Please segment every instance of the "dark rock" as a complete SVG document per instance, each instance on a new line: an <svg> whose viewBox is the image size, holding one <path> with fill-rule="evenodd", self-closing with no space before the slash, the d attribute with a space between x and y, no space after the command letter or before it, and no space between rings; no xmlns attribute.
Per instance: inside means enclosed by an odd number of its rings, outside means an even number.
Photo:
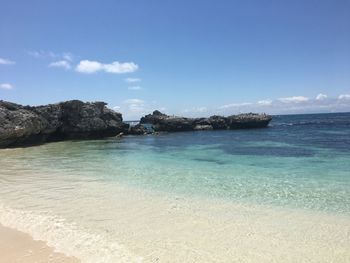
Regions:
<svg viewBox="0 0 350 263"><path fill-rule="evenodd" d="M267 127L272 118L268 115L264 114L257 114L251 113L245 114L233 115L228 117L218 116L212 116L208 118L187 118L183 117L169 116L158 111L154 111L153 114L149 114L141 118L140 123L145 125L146 124L150 124L156 132L162 131L171 132L183 131L202 130L207 130L238 129L261 128Z"/></svg>
<svg viewBox="0 0 350 263"><path fill-rule="evenodd" d="M36 113L26 109L20 105L8 102L0 101L0 147L6 147L14 143L22 144L24 142L28 142L28 144L32 144L33 142L46 140L45 139L46 136L40 132L46 128L48 124L46 119L36 114Z"/></svg>
<svg viewBox="0 0 350 263"><path fill-rule="evenodd" d="M166 131L170 132L177 131L188 131L193 130L194 120L194 119L179 117L173 116L169 116L158 111L154 111L153 114L149 114L141 118L140 123L143 124L151 124L153 127L154 131Z"/></svg>
<svg viewBox="0 0 350 263"><path fill-rule="evenodd" d="M127 134L132 135L142 135L150 133L144 125L140 124L138 124L134 126L131 126L127 133Z"/></svg>
<svg viewBox="0 0 350 263"><path fill-rule="evenodd" d="M260 128L267 127L271 120L271 116L263 114L258 114L250 113L246 114L234 115L228 117L218 116L212 116L208 118L189 118L166 115L157 110L141 118L140 124L130 127L129 124L123 123L122 115L106 107L106 103L102 102L85 103L78 100L69 101L37 107L26 106L4 101L0 101L0 148L39 144L39 143L69 139L94 139L115 136L119 134L124 134L139 135L152 133L185 131L204 130L237 129Z"/></svg>
<svg viewBox="0 0 350 263"><path fill-rule="evenodd" d="M228 121L226 117L220 116L215 115L213 116L212 116L208 119L210 124L211 124L214 130L217 130L228 129Z"/></svg>
<svg viewBox="0 0 350 263"><path fill-rule="evenodd" d="M258 128L267 127L267 126L271 120L271 116L265 114L247 113L245 114L234 115L227 117L228 121L228 125L229 129L243 129Z"/></svg>
<svg viewBox="0 0 350 263"><path fill-rule="evenodd" d="M101 138L115 135L128 129L129 125L122 122L122 115L107 108L104 102L85 103L78 100L73 100L64 102L42 106L33 107L20 105L4 101L0 101L0 147L7 147L27 145L42 143L46 141L54 141L68 139L80 139Z"/></svg>

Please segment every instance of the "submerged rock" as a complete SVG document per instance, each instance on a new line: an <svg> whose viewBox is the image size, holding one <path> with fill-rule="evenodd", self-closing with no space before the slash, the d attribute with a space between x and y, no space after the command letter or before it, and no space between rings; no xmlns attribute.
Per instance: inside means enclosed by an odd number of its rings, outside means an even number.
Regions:
<svg viewBox="0 0 350 263"><path fill-rule="evenodd" d="M171 132L182 131L205 130L241 129L258 128L263 128L267 127L272 118L271 116L264 114L257 114L253 113L234 115L226 117L220 116L215 115L208 118L187 118L183 117L171 116L164 114L158 111L155 111L151 114L149 114L141 118L140 123L143 124L149 124L153 126L154 131L164 131Z"/></svg>
<svg viewBox="0 0 350 263"><path fill-rule="evenodd" d="M0 147L7 147L36 144L48 141L53 141L69 139L78 139L101 138L115 135L128 129L128 125L122 122L122 115L106 107L106 103L102 102L85 103L78 100L73 100L64 102L42 106L33 107L21 105L4 101L0 101Z"/></svg>

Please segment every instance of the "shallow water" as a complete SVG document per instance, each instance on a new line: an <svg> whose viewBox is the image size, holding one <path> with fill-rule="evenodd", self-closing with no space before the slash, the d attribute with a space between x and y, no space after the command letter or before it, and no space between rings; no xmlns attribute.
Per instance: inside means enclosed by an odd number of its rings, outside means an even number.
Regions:
<svg viewBox="0 0 350 263"><path fill-rule="evenodd" d="M320 114L313 115L275 116L268 129L225 131L206 131L130 137L93 141L79 141L52 143L36 147L0 150L0 222L31 234L36 238L45 240L62 252L79 257L85 262L136 262L140 261L151 262L232 262L233 255L240 262L277 262L287 254L291 262L345 262L349 261L350 188L350 114Z"/></svg>

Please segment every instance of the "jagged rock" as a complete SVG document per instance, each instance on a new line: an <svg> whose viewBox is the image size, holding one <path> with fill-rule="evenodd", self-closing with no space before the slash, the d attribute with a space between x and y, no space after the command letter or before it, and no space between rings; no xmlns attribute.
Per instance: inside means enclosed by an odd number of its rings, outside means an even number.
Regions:
<svg viewBox="0 0 350 263"><path fill-rule="evenodd" d="M0 101L0 147L5 147L15 142L21 143L25 141L29 143L36 141L44 141L44 136L39 134L47 125L47 120L33 112L24 108L20 105L12 103Z"/></svg>
<svg viewBox="0 0 350 263"><path fill-rule="evenodd" d="M185 118L183 117L169 116L158 111L154 111L153 114L149 114L141 118L140 123L143 124L152 124L154 131L166 131L170 132L175 131L188 131L193 130L193 119Z"/></svg>
<svg viewBox="0 0 350 263"><path fill-rule="evenodd" d="M136 124L138 125L132 126L130 127L127 133L129 135L142 135L150 133L144 125L140 124Z"/></svg>
<svg viewBox="0 0 350 263"><path fill-rule="evenodd" d="M229 129L244 129L257 128L266 127L272 119L271 116L265 114L247 113L245 114L233 115L228 117L227 116Z"/></svg>
<svg viewBox="0 0 350 263"><path fill-rule="evenodd" d="M154 111L153 114L149 114L141 118L140 123L143 124L151 124L155 132L162 131L173 132L180 131L203 130L208 130L215 129L213 130L232 129L263 128L267 126L271 120L271 116L264 114L257 114L251 113L245 114L233 115L228 117L218 116L212 116L208 118L187 118L183 117L169 116L158 111Z"/></svg>
<svg viewBox="0 0 350 263"><path fill-rule="evenodd" d="M220 116L215 115L210 117L209 117L208 121L212 126L214 130L217 130L228 129L228 121L226 117Z"/></svg>
<svg viewBox="0 0 350 263"><path fill-rule="evenodd" d="M0 147L6 147L26 145L41 143L47 141L54 141L68 139L78 139L99 138L113 136L128 129L129 125L122 122L122 115L107 108L104 102L85 103L78 100L73 100L64 102L42 106L33 107L21 105L4 101L0 101Z"/></svg>
<svg viewBox="0 0 350 263"><path fill-rule="evenodd" d="M232 129L261 128L266 127L271 120L271 116L263 114L255 114L251 113L247 114L233 115L228 117L218 116L212 116L208 118L189 118L166 115L157 110L141 118L140 124L131 127L123 122L121 114L107 108L104 102L85 103L78 100L69 101L37 107L26 106L4 101L0 101L0 148L36 144L45 142L69 139L84 139L110 137L120 134L130 134L137 135L162 132L171 132L182 131Z"/></svg>

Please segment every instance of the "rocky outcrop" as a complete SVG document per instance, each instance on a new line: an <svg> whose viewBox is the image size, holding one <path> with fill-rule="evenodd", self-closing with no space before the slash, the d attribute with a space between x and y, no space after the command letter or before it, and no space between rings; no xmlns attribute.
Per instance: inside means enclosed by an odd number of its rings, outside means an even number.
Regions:
<svg viewBox="0 0 350 263"><path fill-rule="evenodd" d="M42 143L48 141L55 141L69 139L80 139L99 138L113 136L128 129L130 125L122 123L122 115L107 108L104 102L85 103L78 100L72 100L60 103L34 107L20 105L4 101L0 101L0 147L7 147L27 145Z"/></svg>
<svg viewBox="0 0 350 263"><path fill-rule="evenodd" d="M189 118L173 116L169 116L158 111L156 111L141 118L140 124L133 126L123 123L122 115L106 107L106 103L102 102L85 103L78 100L69 101L37 107L26 106L4 101L0 101L0 148L30 145L38 144L46 142L70 139L93 139L116 136L129 135L140 135L161 132L194 131L199 130L243 129L254 128L262 128L267 126L271 120L271 116L263 114L252 114L254 113L234 115L228 117L218 116L212 116L208 118Z"/></svg>
<svg viewBox="0 0 350 263"><path fill-rule="evenodd" d="M204 130L212 130L235 129L266 128L273 117L265 114L259 114L251 113L228 116L229 117L217 116L212 116L208 118L189 118L173 116L169 116L158 111L154 111L153 114L149 114L141 118L140 123L143 124L150 124L156 132L162 131L171 132L181 131Z"/></svg>

